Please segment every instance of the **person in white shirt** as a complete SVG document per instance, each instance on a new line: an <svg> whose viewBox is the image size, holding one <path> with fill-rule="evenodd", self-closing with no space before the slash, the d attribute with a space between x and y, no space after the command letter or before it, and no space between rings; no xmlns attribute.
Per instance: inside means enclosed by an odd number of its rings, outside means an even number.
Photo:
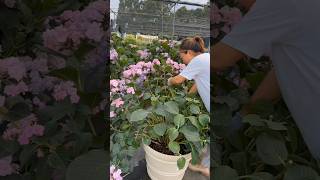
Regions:
<svg viewBox="0 0 320 180"><path fill-rule="evenodd" d="M185 69L178 75L174 77L168 78L168 85L176 85L181 84L187 80L194 80L195 84L190 88L189 93L194 93L198 92L208 112L210 112L210 54L205 52L206 51L203 39L200 37L192 37L184 39L181 43L179 53L183 63L187 65ZM202 160L201 164L197 165L189 165L190 170L199 171L205 175L205 176L209 176L210 172L209 168L210 166L210 158L209 149L208 147Z"/></svg>
<svg viewBox="0 0 320 180"><path fill-rule="evenodd" d="M320 137L320 116L319 112L320 102L320 53L318 45L320 41L320 26L319 22L320 12L320 0L314 0L302 1L294 0L241 0L245 1L250 10L237 25L235 25L231 32L212 48L213 56L211 64L212 71L220 71L236 64L236 62L245 57L246 55L255 58L259 58L269 49L271 50L270 57L274 66L262 82L252 97L250 103L247 107L259 100L271 100L276 101L282 96L288 107L311 153L316 159L320 160L320 142L318 138ZM244 108L244 114L250 109Z"/></svg>

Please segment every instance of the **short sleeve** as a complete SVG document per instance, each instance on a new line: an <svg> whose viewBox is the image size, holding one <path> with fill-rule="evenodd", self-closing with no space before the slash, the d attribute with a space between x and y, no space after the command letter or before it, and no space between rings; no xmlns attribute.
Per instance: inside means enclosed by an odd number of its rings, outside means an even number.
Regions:
<svg viewBox="0 0 320 180"><path fill-rule="evenodd" d="M202 65L199 61L199 59L195 59L193 60L187 65L185 69L184 68L180 74L182 76L189 80L191 80L195 78L202 70L203 69Z"/></svg>
<svg viewBox="0 0 320 180"><path fill-rule="evenodd" d="M265 53L266 53L273 43L282 43L295 36L297 28L298 17L297 11L295 6L291 0L283 0L279 1L273 0L256 0L256 1L248 12L239 23L235 25L231 32L222 39L222 42L254 58L259 58Z"/></svg>

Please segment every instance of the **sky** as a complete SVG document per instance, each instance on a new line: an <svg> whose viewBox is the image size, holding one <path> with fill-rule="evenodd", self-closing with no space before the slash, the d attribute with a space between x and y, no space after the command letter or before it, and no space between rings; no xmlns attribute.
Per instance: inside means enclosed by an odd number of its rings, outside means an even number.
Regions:
<svg viewBox="0 0 320 180"><path fill-rule="evenodd" d="M111 2L110 6L111 10L115 11L117 12L119 5L119 0L111 0ZM189 2L203 4L205 4L209 1L207 0L180 0L184 2ZM193 6L183 5L179 5L175 8L178 9L179 7L186 6L187 9L191 9L198 8L198 6ZM111 20L112 19L114 19L113 14L112 12L110 15Z"/></svg>

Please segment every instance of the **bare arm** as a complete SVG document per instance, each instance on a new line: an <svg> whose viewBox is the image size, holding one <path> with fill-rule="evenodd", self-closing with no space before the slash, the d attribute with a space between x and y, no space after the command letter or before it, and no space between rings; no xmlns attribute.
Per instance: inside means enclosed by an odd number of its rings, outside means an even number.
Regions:
<svg viewBox="0 0 320 180"><path fill-rule="evenodd" d="M250 106L256 103L257 101L262 100L266 100L275 102L279 100L281 97L281 93L280 88L277 81L276 76L274 69L272 69L266 76L253 95L250 100L249 104L243 107L242 111L240 112L244 115L249 113L250 111Z"/></svg>
<svg viewBox="0 0 320 180"><path fill-rule="evenodd" d="M197 92L197 89L196 84L193 84L193 85L190 89L188 93L189 94L193 94Z"/></svg>
<svg viewBox="0 0 320 180"><path fill-rule="evenodd" d="M186 78L180 75L176 75L178 76L175 76L171 78L168 79L168 83L172 84L170 85L175 85L182 84L186 79Z"/></svg>
<svg viewBox="0 0 320 180"><path fill-rule="evenodd" d="M240 51L233 48L221 42L220 42L213 46L211 53L213 56L213 58L211 60L211 67L213 70L214 71L221 71L226 69L230 67L235 65L237 61L238 61L246 56L245 54Z"/></svg>

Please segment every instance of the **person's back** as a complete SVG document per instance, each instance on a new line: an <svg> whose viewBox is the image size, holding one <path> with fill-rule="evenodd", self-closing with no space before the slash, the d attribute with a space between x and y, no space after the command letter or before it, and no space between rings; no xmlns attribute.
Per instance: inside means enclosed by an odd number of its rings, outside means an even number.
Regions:
<svg viewBox="0 0 320 180"><path fill-rule="evenodd" d="M200 74L199 72L196 76L195 74L194 78L195 82L196 82L198 91L208 111L210 112L210 66L210 54L208 53L203 53L193 58L195 59L193 59L190 63L190 65L199 69ZM189 78L190 79L192 79L188 73L189 71L187 72L182 72L181 75L182 75Z"/></svg>
<svg viewBox="0 0 320 180"><path fill-rule="evenodd" d="M320 159L320 141L316 139L319 137L320 121L320 115L319 111L320 103L320 48L317 46L320 41L320 25L319 21L320 13L320 1L316 0L307 0L302 2L297 0L257 0L243 19L222 41L223 42L237 49L254 58L259 58L271 45L271 58L275 68L282 95L306 142L314 157Z"/></svg>

